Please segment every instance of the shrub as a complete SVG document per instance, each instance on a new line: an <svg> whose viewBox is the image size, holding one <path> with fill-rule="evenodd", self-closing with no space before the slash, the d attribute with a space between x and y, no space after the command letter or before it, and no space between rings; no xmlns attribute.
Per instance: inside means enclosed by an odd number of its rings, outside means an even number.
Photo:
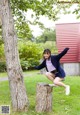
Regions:
<svg viewBox="0 0 80 115"><path fill-rule="evenodd" d="M0 61L4 61L3 62L5 61L4 48L4 44L1 44L0 47Z"/></svg>
<svg viewBox="0 0 80 115"><path fill-rule="evenodd" d="M5 72L6 70L6 62L0 62L0 72Z"/></svg>
<svg viewBox="0 0 80 115"><path fill-rule="evenodd" d="M4 52L4 44L1 44L0 47L0 72L2 72L6 71L6 65Z"/></svg>
<svg viewBox="0 0 80 115"><path fill-rule="evenodd" d="M28 42L25 43L19 42L19 53L21 61L21 65L23 70L29 69L33 69L33 67L39 64L39 61L41 58L42 53L43 49L40 45L41 44L37 44L33 42L28 41Z"/></svg>
<svg viewBox="0 0 80 115"><path fill-rule="evenodd" d="M22 59L20 60L21 64L23 70L27 70L28 68L28 61L26 61Z"/></svg>

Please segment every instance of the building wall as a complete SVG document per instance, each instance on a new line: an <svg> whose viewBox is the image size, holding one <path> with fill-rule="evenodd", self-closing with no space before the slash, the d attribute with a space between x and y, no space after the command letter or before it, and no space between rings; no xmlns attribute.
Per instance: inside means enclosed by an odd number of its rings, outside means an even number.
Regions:
<svg viewBox="0 0 80 115"><path fill-rule="evenodd" d="M73 76L79 76L80 74L80 63L65 63L62 65L66 74L66 75Z"/></svg>
<svg viewBox="0 0 80 115"><path fill-rule="evenodd" d="M67 24L64 23L62 24L56 24L56 38L58 51L61 52L65 47L69 47L70 49L66 55L61 59L61 63L69 63L73 62L71 63L80 62L80 23L65 23Z"/></svg>
<svg viewBox="0 0 80 115"><path fill-rule="evenodd" d="M70 48L67 54L64 56L63 57L60 61L61 62L64 69L66 73L66 75L71 75L73 76L80 75L80 23L64 23L60 24L56 24L56 39L58 51L60 53L65 47L69 47Z"/></svg>

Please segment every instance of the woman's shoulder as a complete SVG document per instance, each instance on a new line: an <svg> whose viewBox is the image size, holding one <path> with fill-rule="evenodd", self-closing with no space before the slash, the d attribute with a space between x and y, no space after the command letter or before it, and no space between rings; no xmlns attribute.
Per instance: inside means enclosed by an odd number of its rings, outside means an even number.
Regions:
<svg viewBox="0 0 80 115"><path fill-rule="evenodd" d="M52 54L51 57L52 58L53 58L57 56Z"/></svg>

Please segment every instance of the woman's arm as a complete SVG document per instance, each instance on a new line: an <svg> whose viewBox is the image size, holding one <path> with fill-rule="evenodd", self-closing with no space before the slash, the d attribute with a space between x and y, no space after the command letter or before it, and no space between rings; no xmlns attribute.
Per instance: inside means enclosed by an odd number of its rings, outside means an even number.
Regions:
<svg viewBox="0 0 80 115"><path fill-rule="evenodd" d="M45 59L40 65L35 67L35 69L39 70L45 67Z"/></svg>
<svg viewBox="0 0 80 115"><path fill-rule="evenodd" d="M67 52L69 49L70 48L65 48L63 51L56 56L58 59L58 60L62 58Z"/></svg>

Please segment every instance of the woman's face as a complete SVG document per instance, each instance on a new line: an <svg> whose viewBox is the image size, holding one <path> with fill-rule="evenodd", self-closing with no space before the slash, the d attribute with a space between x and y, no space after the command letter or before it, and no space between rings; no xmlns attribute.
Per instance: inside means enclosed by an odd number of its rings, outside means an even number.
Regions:
<svg viewBox="0 0 80 115"><path fill-rule="evenodd" d="M47 59L49 58L51 54L50 53L47 53L43 54L43 56L46 60Z"/></svg>

